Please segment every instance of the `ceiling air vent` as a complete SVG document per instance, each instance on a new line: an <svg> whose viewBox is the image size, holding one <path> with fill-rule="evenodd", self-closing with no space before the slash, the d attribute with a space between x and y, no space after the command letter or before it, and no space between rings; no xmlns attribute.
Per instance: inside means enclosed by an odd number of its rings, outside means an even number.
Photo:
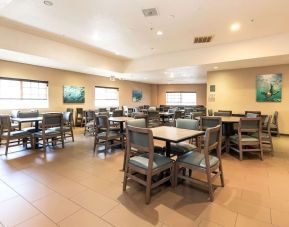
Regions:
<svg viewBox="0 0 289 227"><path fill-rule="evenodd" d="M205 36L195 37L194 39L194 43L208 43L212 41L213 37L212 35L210 36Z"/></svg>
<svg viewBox="0 0 289 227"><path fill-rule="evenodd" d="M145 17L158 16L158 12L156 8L150 8L148 9L142 9L143 13Z"/></svg>

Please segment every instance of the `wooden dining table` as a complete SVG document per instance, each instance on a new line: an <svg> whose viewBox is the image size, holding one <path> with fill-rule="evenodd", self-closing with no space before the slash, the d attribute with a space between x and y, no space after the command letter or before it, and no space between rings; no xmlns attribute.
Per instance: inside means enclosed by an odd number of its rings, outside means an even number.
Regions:
<svg viewBox="0 0 289 227"><path fill-rule="evenodd" d="M153 134L153 138L158 140L165 141L166 143L166 156L169 157L170 157L171 149L170 143L173 142L173 143L177 143L194 138L197 138L205 133L204 131L192 130L166 126L163 126L159 127L151 128Z"/></svg>
<svg viewBox="0 0 289 227"><path fill-rule="evenodd" d="M108 120L112 122L118 122L120 125L120 133L124 133L124 123L128 120L135 119L131 117L127 117L121 116L123 117L109 117Z"/></svg>

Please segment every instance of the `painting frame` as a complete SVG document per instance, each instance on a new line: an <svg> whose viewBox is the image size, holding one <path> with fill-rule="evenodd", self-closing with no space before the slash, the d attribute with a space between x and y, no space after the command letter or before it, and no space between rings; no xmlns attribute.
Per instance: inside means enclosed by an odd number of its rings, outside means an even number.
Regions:
<svg viewBox="0 0 289 227"><path fill-rule="evenodd" d="M282 74L280 73L276 73L272 74L267 74L257 75L256 78L256 101L259 102L281 102L282 100Z"/></svg>
<svg viewBox="0 0 289 227"><path fill-rule="evenodd" d="M135 102L141 102L143 98L143 95L141 90L132 90L132 101Z"/></svg>
<svg viewBox="0 0 289 227"><path fill-rule="evenodd" d="M63 102L66 103L85 103L85 87L81 86L78 86L64 85L63 90Z"/></svg>

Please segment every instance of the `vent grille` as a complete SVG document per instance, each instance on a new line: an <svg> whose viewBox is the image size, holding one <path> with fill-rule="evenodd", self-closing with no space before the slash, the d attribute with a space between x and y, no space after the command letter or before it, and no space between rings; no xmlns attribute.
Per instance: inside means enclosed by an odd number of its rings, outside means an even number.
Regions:
<svg viewBox="0 0 289 227"><path fill-rule="evenodd" d="M158 16L158 12L156 8L150 8L148 9L143 9L142 11L145 17Z"/></svg>
<svg viewBox="0 0 289 227"><path fill-rule="evenodd" d="M194 39L194 43L208 43L212 41L213 37L212 35L210 36L205 36L195 37Z"/></svg>

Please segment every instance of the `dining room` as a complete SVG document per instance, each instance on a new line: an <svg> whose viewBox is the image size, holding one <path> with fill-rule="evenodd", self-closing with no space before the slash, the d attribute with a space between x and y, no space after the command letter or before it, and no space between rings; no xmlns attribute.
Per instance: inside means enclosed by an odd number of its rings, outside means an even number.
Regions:
<svg viewBox="0 0 289 227"><path fill-rule="evenodd" d="M289 222L289 185L288 148L289 122L287 122L289 99L289 32L286 26L275 26L289 20L286 10L289 3L284 1L277 3L267 0L260 4L247 0L235 3L221 0L218 4L210 0L172 3L126 0L122 3L114 0L60 1L22 1L9 0L0 2L0 209L0 226L82 226L87 227L94 226L151 226L170 227L179 226L218 227L222 226L235 227L287 227Z"/></svg>

